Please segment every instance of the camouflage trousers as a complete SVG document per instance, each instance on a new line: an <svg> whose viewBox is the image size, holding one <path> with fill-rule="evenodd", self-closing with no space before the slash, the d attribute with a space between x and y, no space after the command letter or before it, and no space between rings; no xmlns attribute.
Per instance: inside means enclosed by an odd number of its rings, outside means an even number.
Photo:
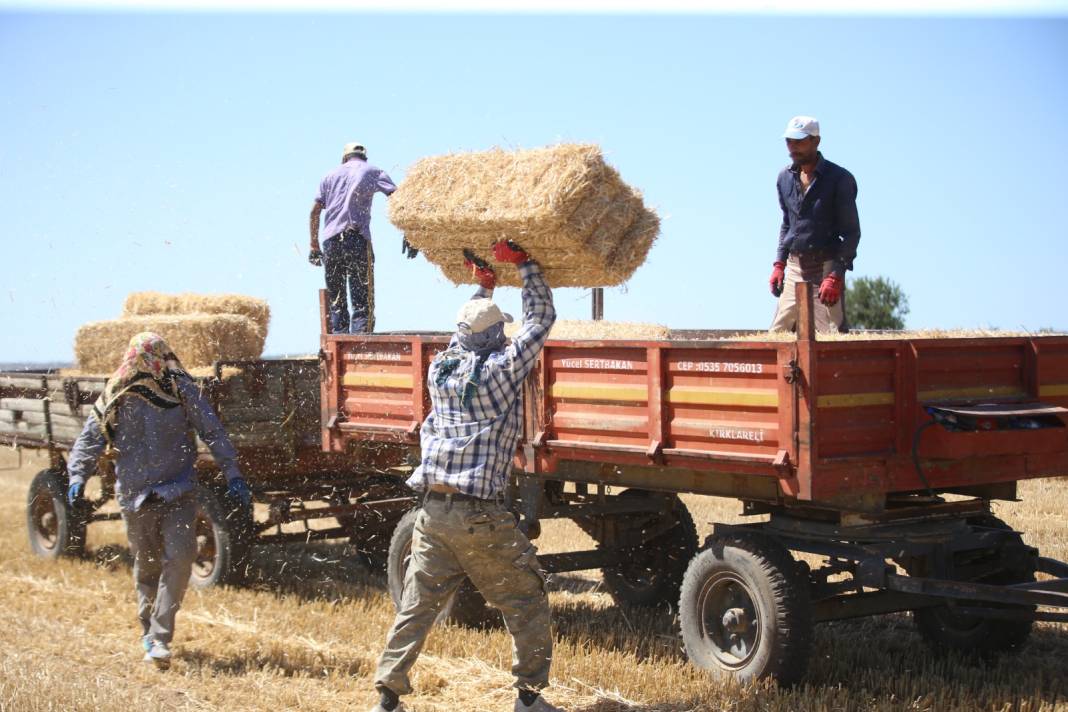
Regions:
<svg viewBox="0 0 1068 712"><path fill-rule="evenodd" d="M465 499L446 500L431 494L426 501L415 523L411 558L406 574L400 610L388 634L386 647L379 661L375 677L375 687L385 686L400 696L411 692L409 674L439 613L467 575L490 605L500 610L513 640L512 670L517 688L538 690L547 686L552 646L549 608L544 574L537 561L535 548L517 527L515 517L497 502Z"/></svg>

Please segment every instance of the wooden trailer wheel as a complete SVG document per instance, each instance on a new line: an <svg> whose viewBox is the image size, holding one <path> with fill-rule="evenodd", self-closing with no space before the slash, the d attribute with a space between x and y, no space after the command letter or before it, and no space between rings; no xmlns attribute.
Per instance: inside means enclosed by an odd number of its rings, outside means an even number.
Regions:
<svg viewBox="0 0 1068 712"><path fill-rule="evenodd" d="M807 581L803 580L789 551L771 539L757 535L732 535L728 537L710 537L703 551L693 559L686 571L679 603L680 625L686 652L692 663L719 676L733 676L742 681L770 677L785 685L796 683L805 672L812 633L811 611Z"/></svg>
<svg viewBox="0 0 1068 712"><path fill-rule="evenodd" d="M489 606L482 595L470 580L466 576L455 594L445 605L437 618L438 623L445 620L461 626L472 628L489 628L503 625L503 620L500 612ZM399 611L404 591L405 576L411 557L411 544L416 520L421 510L417 508L409 511L401 517L391 538L387 571L387 582L389 591L395 606Z"/></svg>
<svg viewBox="0 0 1068 712"><path fill-rule="evenodd" d="M27 528L30 545L35 554L44 558L56 558L62 555L79 556L84 553L87 521L81 507L75 508L68 504L66 498L67 479L65 475L51 470L42 470L32 479L27 498Z"/></svg>

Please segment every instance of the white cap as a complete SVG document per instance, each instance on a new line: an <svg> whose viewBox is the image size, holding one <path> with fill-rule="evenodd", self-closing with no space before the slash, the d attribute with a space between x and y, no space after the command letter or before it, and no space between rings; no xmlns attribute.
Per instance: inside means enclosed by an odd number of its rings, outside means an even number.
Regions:
<svg viewBox="0 0 1068 712"><path fill-rule="evenodd" d="M807 116L796 116L789 121L782 138L797 139L803 139L812 136L820 136L818 119Z"/></svg>
<svg viewBox="0 0 1068 712"><path fill-rule="evenodd" d="M466 302L459 311L456 319L459 329L465 333L479 333L501 322L513 322L513 316L503 312L488 298L475 298Z"/></svg>
<svg viewBox="0 0 1068 712"><path fill-rule="evenodd" d="M361 143L355 142L349 142L344 145L343 152L343 157L353 154L366 154L366 148Z"/></svg>

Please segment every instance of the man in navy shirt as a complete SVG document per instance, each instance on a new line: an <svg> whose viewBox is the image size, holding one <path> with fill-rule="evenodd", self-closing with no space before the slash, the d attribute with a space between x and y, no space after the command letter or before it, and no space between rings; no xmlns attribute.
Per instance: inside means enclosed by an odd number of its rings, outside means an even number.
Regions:
<svg viewBox="0 0 1068 712"><path fill-rule="evenodd" d="M779 173L777 184L778 196L783 216L775 262L769 282L772 294L778 297L777 310L771 327L772 331L796 331L798 309L794 286L799 282L819 284L815 315L817 331L847 331L844 306L845 292L845 272L852 269L861 233L856 203L857 183L849 171L825 159L819 151L820 134L818 121L813 117L797 116L790 120L783 135L793 163Z"/></svg>

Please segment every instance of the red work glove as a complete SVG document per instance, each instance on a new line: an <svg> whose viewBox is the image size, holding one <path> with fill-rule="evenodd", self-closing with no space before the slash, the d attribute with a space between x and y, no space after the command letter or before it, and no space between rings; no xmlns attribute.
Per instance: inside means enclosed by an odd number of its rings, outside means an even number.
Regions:
<svg viewBox="0 0 1068 712"><path fill-rule="evenodd" d="M481 287L492 291L496 285L496 275L490 266L480 267L469 260L465 260L465 266L470 269L475 279Z"/></svg>
<svg viewBox="0 0 1068 712"><path fill-rule="evenodd" d="M518 266L530 260L529 255L520 247L514 242L502 240L493 245L493 255L495 260L501 262L509 262Z"/></svg>
<svg viewBox="0 0 1068 712"><path fill-rule="evenodd" d="M782 292L785 278L785 271L786 263L779 261L773 262L773 271L769 279L770 292L776 297L780 296Z"/></svg>
<svg viewBox="0 0 1068 712"><path fill-rule="evenodd" d="M840 300L844 286L844 282L842 277L833 272L825 277L818 290L818 295L820 302L827 306L833 306Z"/></svg>

